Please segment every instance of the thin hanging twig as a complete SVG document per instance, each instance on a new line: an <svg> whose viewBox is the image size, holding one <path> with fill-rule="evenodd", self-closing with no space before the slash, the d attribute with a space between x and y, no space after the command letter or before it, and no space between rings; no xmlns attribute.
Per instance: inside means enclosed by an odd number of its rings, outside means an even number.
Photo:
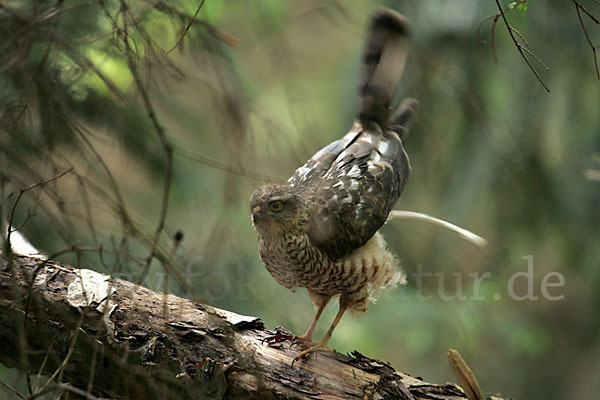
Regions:
<svg viewBox="0 0 600 400"><path fill-rule="evenodd" d="M592 50L593 54L595 67L596 71L597 79L600 80L600 70L598 64L598 60L595 46L592 41L589 35L584 23L581 14L581 10L592 19L596 24L600 24L600 21L595 17L580 4L577 0L573 0L576 10L579 21L587 41ZM600 5L600 2L596 1L596 4Z"/></svg>
<svg viewBox="0 0 600 400"><path fill-rule="evenodd" d="M500 4L499 0L495 0L499 11L502 18L507 28L507 30L515 46L519 52L521 56L526 63L537 79L547 92L551 92L549 88L545 83L539 74L528 59L525 53L532 55L546 70L550 69L536 56L528 49L530 48L526 41L523 41L526 43L526 47L520 44L515 35L515 29L511 27L506 17L505 12L502 8ZM523 36L519 33L517 33L519 37Z"/></svg>

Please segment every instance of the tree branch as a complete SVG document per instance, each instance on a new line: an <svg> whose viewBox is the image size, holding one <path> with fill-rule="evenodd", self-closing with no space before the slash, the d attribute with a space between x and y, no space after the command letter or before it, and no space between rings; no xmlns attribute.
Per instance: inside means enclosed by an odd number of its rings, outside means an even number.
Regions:
<svg viewBox="0 0 600 400"><path fill-rule="evenodd" d="M283 342L276 348L262 342L274 332L265 329L259 318L243 316L178 297L154 292L136 284L97 273L31 257L15 256L9 269L4 255L0 255L0 343L0 363L53 377L43 384L33 388L33 397L52 388L58 391L75 393L84 398L106 397L152 399L270 399L420 399L457 400L466 398L462 390L455 384L436 385L394 370L388 363L368 358L357 352L347 355L337 353L319 352L291 367L291 362L298 350Z"/></svg>

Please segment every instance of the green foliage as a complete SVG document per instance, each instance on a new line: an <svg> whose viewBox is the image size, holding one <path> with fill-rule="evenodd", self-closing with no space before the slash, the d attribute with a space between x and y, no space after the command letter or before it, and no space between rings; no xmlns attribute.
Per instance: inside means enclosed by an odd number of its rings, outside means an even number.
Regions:
<svg viewBox="0 0 600 400"><path fill-rule="evenodd" d="M518 0L516 1L509 1L507 9L510 10L517 10L523 13L527 11L529 5L532 0Z"/></svg>

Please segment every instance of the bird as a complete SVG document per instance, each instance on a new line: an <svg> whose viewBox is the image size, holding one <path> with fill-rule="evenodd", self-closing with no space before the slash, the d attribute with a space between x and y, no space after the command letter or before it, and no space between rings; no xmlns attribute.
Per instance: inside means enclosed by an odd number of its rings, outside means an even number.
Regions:
<svg viewBox="0 0 600 400"><path fill-rule="evenodd" d="M390 105L406 61L410 27L408 20L398 12L388 9L379 9L371 17L361 64L361 75L359 80L358 109L352 127L346 135L321 149L302 166L284 184L267 184L256 189L250 199L251 224L257 233L259 255L267 270L278 283L292 291L305 287L317 313L304 335L294 338L308 347L295 357L294 362L317 350L325 350L334 330L347 310L356 316L366 313L368 305L380 289L394 287L407 281L395 255L387 249L386 241L379 230L386 221L406 185L411 169L403 144L407 136L409 125L418 107L417 99L405 98L392 115ZM324 337L318 342L312 342L312 335L324 309L332 299L339 299L339 310Z"/></svg>

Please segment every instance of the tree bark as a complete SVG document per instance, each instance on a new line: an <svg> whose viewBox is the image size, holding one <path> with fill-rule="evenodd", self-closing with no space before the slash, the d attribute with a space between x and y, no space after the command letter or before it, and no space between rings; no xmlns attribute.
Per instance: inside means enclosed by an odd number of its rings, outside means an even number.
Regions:
<svg viewBox="0 0 600 400"><path fill-rule="evenodd" d="M43 390L58 388L76 393L83 398L99 397L153 399L394 399L466 399L463 390L455 384L440 385L428 383L395 370L386 362L371 359L357 352L347 355L330 352L320 352L290 366L298 348L289 349L289 340L272 346L262 341L275 333L266 329L258 318L239 315L171 295L157 293L136 284L97 273L31 257L0 255L4 265L0 271L0 362L32 374L31 381L35 382L37 373L51 377Z"/></svg>

